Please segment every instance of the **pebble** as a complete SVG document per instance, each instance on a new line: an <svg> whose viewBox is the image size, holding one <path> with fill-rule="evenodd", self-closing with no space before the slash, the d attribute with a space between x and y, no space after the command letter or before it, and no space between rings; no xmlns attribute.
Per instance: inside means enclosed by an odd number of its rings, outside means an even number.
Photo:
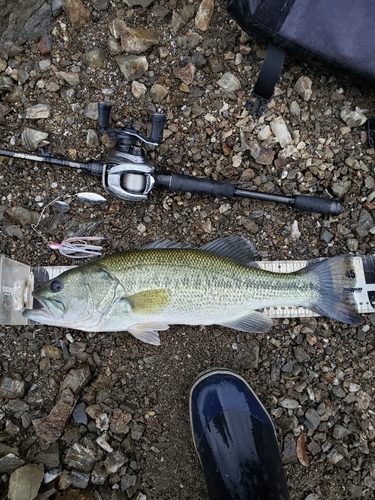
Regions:
<svg viewBox="0 0 375 500"><path fill-rule="evenodd" d="M114 451L112 447L108 442L109 437L107 433L105 432L104 431L96 440L97 444L104 450L108 452L108 453L112 453Z"/></svg>
<svg viewBox="0 0 375 500"><path fill-rule="evenodd" d="M39 144L47 138L49 134L46 132L42 132L41 130L37 130L32 128L26 128L21 135L21 141L22 147L28 151L34 151L38 148Z"/></svg>
<svg viewBox="0 0 375 500"><path fill-rule="evenodd" d="M62 391L60 398L48 416L36 419L33 422L36 434L43 439L47 443L55 442L61 435L65 427L66 422L70 415L73 409L75 404L72 392L68 388Z"/></svg>
<svg viewBox="0 0 375 500"><path fill-rule="evenodd" d="M364 114L357 111L352 111L346 108L344 108L340 113L341 119L345 122L348 127L352 128L359 127L364 124L367 120L367 118Z"/></svg>
<svg viewBox="0 0 375 500"><path fill-rule="evenodd" d="M186 66L180 67L173 67L173 73L175 77L181 80L187 85L189 85L193 82L196 70L196 69L193 63L189 62Z"/></svg>
<svg viewBox="0 0 375 500"><path fill-rule="evenodd" d="M284 148L290 144L292 144L292 137L282 116L278 116L273 119L270 124L271 129L277 140L282 148Z"/></svg>
<svg viewBox="0 0 375 500"><path fill-rule="evenodd" d="M305 417L308 422L311 429L316 429L319 425L321 421L321 418L319 414L315 409L311 408L309 408L305 413Z"/></svg>
<svg viewBox="0 0 375 500"><path fill-rule="evenodd" d="M79 73L71 71L70 72L64 71L58 71L55 76L62 79L72 87L78 86L80 83L80 77Z"/></svg>
<svg viewBox="0 0 375 500"><path fill-rule="evenodd" d="M51 109L49 105L45 104L37 104L37 105L30 107L26 110L26 118L35 120L45 118L49 118L51 114Z"/></svg>
<svg viewBox="0 0 375 500"><path fill-rule="evenodd" d="M11 500L33 500L37 495L44 476L44 470L43 466L39 465L28 464L19 468L12 473L10 477L8 491L8 498Z"/></svg>
<svg viewBox="0 0 375 500"><path fill-rule="evenodd" d="M197 13L195 17L195 25L199 30L204 32L207 31L210 25L210 22L214 12L214 0L202 0L199 6Z"/></svg>
<svg viewBox="0 0 375 500"><path fill-rule="evenodd" d="M297 81L294 87L294 89L301 98L305 101L310 101L310 100L312 96L312 83L311 79L306 76L301 76Z"/></svg>
<svg viewBox="0 0 375 500"><path fill-rule="evenodd" d="M108 456L104 462L104 466L108 474L113 474L117 472L127 461L128 460L126 456L125 456L119 448L112 453Z"/></svg>
<svg viewBox="0 0 375 500"><path fill-rule="evenodd" d="M148 64L147 60L145 56L140 56L130 55L126 56L120 55L115 57L116 62L118 65L126 81L136 80L142 77L148 69Z"/></svg>
<svg viewBox="0 0 375 500"><path fill-rule="evenodd" d="M132 54L139 54L144 52L157 43L158 43L158 38L155 34L148 30L142 27L132 29L127 27L122 30L120 35L121 41L121 45L122 51Z"/></svg>
<svg viewBox="0 0 375 500"><path fill-rule="evenodd" d="M64 0L63 4L63 8L68 18L69 22L73 28L78 30L84 27L90 20L90 13L86 6L79 0Z"/></svg>
<svg viewBox="0 0 375 500"><path fill-rule="evenodd" d="M72 414L75 423L80 424L87 425L88 421L87 415L86 412L86 404L83 402L76 404Z"/></svg>
<svg viewBox="0 0 375 500"><path fill-rule="evenodd" d="M150 92L150 96L153 102L156 103L160 103L168 94L168 89L166 88L162 85L156 83L151 87Z"/></svg>
<svg viewBox="0 0 375 500"><path fill-rule="evenodd" d="M87 66L91 68L104 68L106 59L105 53L103 49L101 48L94 48L94 49L83 54L82 59L83 63Z"/></svg>
<svg viewBox="0 0 375 500"><path fill-rule="evenodd" d="M0 398L11 399L22 398L25 392L25 383L21 376L17 374L11 375L3 375L0 379Z"/></svg>
<svg viewBox="0 0 375 500"><path fill-rule="evenodd" d="M289 398L284 398L280 403L281 406L287 409L293 410L298 408L299 406L298 400L297 402L296 400Z"/></svg>
<svg viewBox="0 0 375 500"><path fill-rule="evenodd" d="M10 473L17 469L26 463L25 462L25 461L18 456L13 453L7 453L0 457L0 474Z"/></svg>
<svg viewBox="0 0 375 500"><path fill-rule="evenodd" d="M227 72L223 74L223 75L217 82L218 85L226 92L233 92L237 91L241 89L241 84L239 80L236 76L229 72Z"/></svg>
<svg viewBox="0 0 375 500"><path fill-rule="evenodd" d="M136 99L138 99L147 92L147 88L144 84L134 80L131 87L132 93Z"/></svg>

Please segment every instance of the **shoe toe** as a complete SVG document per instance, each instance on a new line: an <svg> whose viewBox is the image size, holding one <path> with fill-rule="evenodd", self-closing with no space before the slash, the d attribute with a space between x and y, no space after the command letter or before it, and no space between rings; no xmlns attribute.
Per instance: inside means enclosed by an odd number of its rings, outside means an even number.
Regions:
<svg viewBox="0 0 375 500"><path fill-rule="evenodd" d="M243 378L236 374L227 370L213 370L197 378L191 389L190 396L190 416L196 445L200 440L209 422L217 415L227 410L238 410L246 413L273 429L273 424L266 410L248 384Z"/></svg>

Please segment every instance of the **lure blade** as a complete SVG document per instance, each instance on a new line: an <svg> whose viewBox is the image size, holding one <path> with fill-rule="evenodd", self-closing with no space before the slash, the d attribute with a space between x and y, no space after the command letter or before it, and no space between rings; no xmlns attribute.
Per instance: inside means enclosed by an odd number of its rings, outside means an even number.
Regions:
<svg viewBox="0 0 375 500"><path fill-rule="evenodd" d="M58 200L54 202L53 205L59 212L67 212L71 209L70 208L69 204L63 201L59 200Z"/></svg>
<svg viewBox="0 0 375 500"><path fill-rule="evenodd" d="M76 195L76 198L82 202L87 203L95 204L98 203L102 203L108 201L104 197L96 193L88 192L81 192Z"/></svg>

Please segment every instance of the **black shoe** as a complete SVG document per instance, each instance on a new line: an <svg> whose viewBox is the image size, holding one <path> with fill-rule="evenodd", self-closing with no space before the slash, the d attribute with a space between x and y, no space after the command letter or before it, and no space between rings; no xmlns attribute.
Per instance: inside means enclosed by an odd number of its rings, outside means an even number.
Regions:
<svg viewBox="0 0 375 500"><path fill-rule="evenodd" d="M204 471L210 500L287 500L289 497L286 480L273 424L269 415L247 382L240 376L229 370L216 369L199 375L191 388L189 401L190 417L194 443Z"/></svg>

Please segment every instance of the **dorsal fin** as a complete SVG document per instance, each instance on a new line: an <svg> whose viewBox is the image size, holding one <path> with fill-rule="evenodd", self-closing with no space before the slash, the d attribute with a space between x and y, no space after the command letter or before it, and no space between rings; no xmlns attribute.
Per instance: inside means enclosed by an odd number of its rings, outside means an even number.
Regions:
<svg viewBox="0 0 375 500"><path fill-rule="evenodd" d="M228 237L217 239L199 248L199 250L202 250L214 253L223 257L231 258L241 265L247 266L254 265L254 261L257 256L257 252L253 244L248 240L239 236L234 236L232 237Z"/></svg>
<svg viewBox="0 0 375 500"><path fill-rule="evenodd" d="M161 249L182 248L188 249L191 248L197 248L197 247L189 243L182 243L173 241L166 239L158 239L142 247L142 251L144 249Z"/></svg>

